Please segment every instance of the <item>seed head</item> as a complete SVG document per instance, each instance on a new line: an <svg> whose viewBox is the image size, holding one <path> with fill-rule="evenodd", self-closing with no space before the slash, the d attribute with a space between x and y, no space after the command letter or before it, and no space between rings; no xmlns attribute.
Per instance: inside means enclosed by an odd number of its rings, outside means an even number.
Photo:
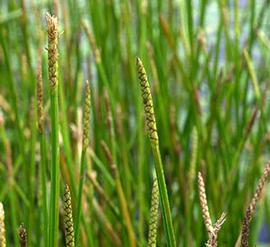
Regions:
<svg viewBox="0 0 270 247"><path fill-rule="evenodd" d="M0 201L0 247L6 247L5 229L5 222L4 224L5 217L4 208L2 203Z"/></svg>
<svg viewBox="0 0 270 247"><path fill-rule="evenodd" d="M159 190L158 185L157 178L155 178L153 184L152 195L151 199L150 218L149 224L148 241L148 246L151 247L155 247L156 245L156 240L158 224L159 212L158 213L159 207Z"/></svg>
<svg viewBox="0 0 270 247"><path fill-rule="evenodd" d="M141 92L143 100L145 116L146 123L147 129L150 139L152 145L158 145L158 137L156 123L154 112L153 102L151 94L150 88L145 69L142 62L138 57L136 61L137 66L137 70L138 76L140 83L141 88Z"/></svg>
<svg viewBox="0 0 270 247"><path fill-rule="evenodd" d="M256 206L258 202L261 197L263 189L268 178L270 173L270 162L268 162L261 177L257 186L256 191L246 211L245 216L242 227L241 240L241 247L248 247L248 239L249 233L250 223L254 214L256 207Z"/></svg>
<svg viewBox="0 0 270 247"><path fill-rule="evenodd" d="M210 215L207 201L205 189L205 186L203 178L200 172L198 174L198 186L200 203L202 211L204 221L206 228L208 232L208 233L209 238L214 231Z"/></svg>
<svg viewBox="0 0 270 247"><path fill-rule="evenodd" d="M57 72L58 66L57 62L58 56L58 25L57 18L49 14L47 14L46 19L47 19L48 31L48 68L49 80L51 91L55 90L57 86Z"/></svg>
<svg viewBox="0 0 270 247"><path fill-rule="evenodd" d="M74 241L74 230L73 226L72 207L71 196L70 191L68 185L65 186L64 201L64 218L65 234L66 246L69 247L73 247L75 246Z"/></svg>

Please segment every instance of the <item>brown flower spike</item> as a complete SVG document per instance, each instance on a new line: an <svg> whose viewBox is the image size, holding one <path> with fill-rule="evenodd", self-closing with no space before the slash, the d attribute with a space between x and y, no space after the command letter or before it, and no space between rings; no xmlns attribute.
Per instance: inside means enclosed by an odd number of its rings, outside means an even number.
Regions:
<svg viewBox="0 0 270 247"><path fill-rule="evenodd" d="M254 214L256 207L256 206L258 202L261 197L263 189L268 178L270 173L270 162L268 162L261 177L257 186L256 191L251 201L251 202L246 211L245 216L243 223L241 237L241 247L248 247L248 239L249 233L250 223Z"/></svg>
<svg viewBox="0 0 270 247"><path fill-rule="evenodd" d="M142 62L138 57L136 61L138 75L140 83L142 96L143 100L145 114L147 129L150 139L152 145L158 145L159 141L158 142L158 137L156 123L154 112L153 102L151 94L150 88L145 69Z"/></svg>
<svg viewBox="0 0 270 247"><path fill-rule="evenodd" d="M52 91L55 91L57 84L57 75L58 65L57 61L58 57L58 48L57 50L58 44L58 27L57 18L49 14L47 14L46 19L47 19L48 27L48 70L50 87Z"/></svg>

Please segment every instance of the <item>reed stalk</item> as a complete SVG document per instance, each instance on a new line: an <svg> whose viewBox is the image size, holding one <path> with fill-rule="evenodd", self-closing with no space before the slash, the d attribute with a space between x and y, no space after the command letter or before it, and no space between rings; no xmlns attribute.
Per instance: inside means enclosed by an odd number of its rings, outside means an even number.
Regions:
<svg viewBox="0 0 270 247"><path fill-rule="evenodd" d="M150 88L145 69L141 60L138 57L136 61L137 66L137 70L139 81L140 81L141 91L144 107L145 116L145 120L149 137L150 139L152 150L154 156L155 162L155 166L157 177L160 194L161 200L162 213L164 221L164 225L167 237L167 242L168 246L172 246L172 247L176 246L176 243L173 226L167 189L161 157L159 149L159 142L154 111L153 103Z"/></svg>
<svg viewBox="0 0 270 247"><path fill-rule="evenodd" d="M86 82L85 93L84 111L83 118L83 134L81 159L80 170L79 185L77 197L77 202L75 228L75 246L77 246L78 242L80 223L81 211L82 211L81 207L82 203L82 198L83 186L85 179L87 163L87 156L86 158L87 151L89 144L89 136L90 114L91 102L90 85L88 81Z"/></svg>
<svg viewBox="0 0 270 247"><path fill-rule="evenodd" d="M120 178L120 175L117 166L114 161L113 158L112 154L107 145L103 140L101 144L107 159L108 159L113 175L115 179L116 188L122 213L125 220L127 230L129 239L130 246L135 247L136 247L136 240L134 231L131 220L130 215L128 208L127 202L122 185Z"/></svg>
<svg viewBox="0 0 270 247"><path fill-rule="evenodd" d="M51 122L51 173L50 210L49 233L49 246L51 247L58 246L58 236L59 214L59 207L60 185L60 176L59 153L59 129L58 106L58 25L57 18L47 13L48 37L48 71L50 87L50 98L51 106L50 108Z"/></svg>
<svg viewBox="0 0 270 247"><path fill-rule="evenodd" d="M48 228L46 227L48 223L48 219L47 198L47 189L46 182L47 184L46 167L46 141L44 131L44 118L43 97L43 90L42 69L42 62L41 57L38 61L37 72L37 108L38 122L39 138L40 142L41 170L41 179L42 199L42 203L41 201L42 206L43 222L44 242L45 246L48 246ZM39 55L42 56L41 52Z"/></svg>

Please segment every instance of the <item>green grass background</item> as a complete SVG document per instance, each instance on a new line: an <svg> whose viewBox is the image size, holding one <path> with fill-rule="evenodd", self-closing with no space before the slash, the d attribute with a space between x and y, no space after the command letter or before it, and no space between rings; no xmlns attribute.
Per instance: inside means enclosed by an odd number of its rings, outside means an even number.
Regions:
<svg viewBox="0 0 270 247"><path fill-rule="evenodd" d="M85 81L89 79L91 86L90 146L86 156L88 175L93 175L109 201L104 200L87 176L84 183L79 242L80 246L113 246L117 237L122 246L129 246L128 233L117 192L115 179L100 144L103 139L110 148L114 161L117 166L138 246L146 246L154 165L150 144L145 131L143 108L135 62L137 55L144 62L151 86L160 143L160 148L165 174L177 246L203 246L207 238L198 199L196 176L199 170L203 172L212 221L216 220L224 211L228 214L219 236L219 246L234 246L240 232L244 213L263 168L269 157L269 43L269 0L247 0L245 5L236 0L206 1L173 0L165 1L157 0L59 1L11 1L0 1L0 197L5 209L6 236L9 244L18 246L17 228L22 221L28 230L28 246L44 246L48 225L44 223L44 203L50 201L51 171L51 140L50 101L47 65L46 11L59 16L59 111L60 187L62 201L65 182L71 185L75 215L77 203L74 199L78 189L81 152L82 121ZM41 138L37 130L36 97L36 67L41 56L42 62L45 120L44 151L40 150ZM270 220L269 190L266 190L252 223L251 245L256 242L262 222ZM167 242L161 217L157 240L160 247ZM60 213L59 246L64 246L62 218ZM46 176L47 197L42 192L42 174ZM41 162L43 157L46 168L42 173Z"/></svg>

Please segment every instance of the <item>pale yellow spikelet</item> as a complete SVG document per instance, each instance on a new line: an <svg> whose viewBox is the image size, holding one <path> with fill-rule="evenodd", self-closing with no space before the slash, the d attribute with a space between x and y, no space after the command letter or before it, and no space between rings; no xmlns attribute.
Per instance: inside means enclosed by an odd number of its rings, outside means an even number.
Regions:
<svg viewBox="0 0 270 247"><path fill-rule="evenodd" d="M70 191L68 185L65 186L64 201L64 220L65 232L65 236L66 246L69 247L73 247L75 246L74 241L74 228L72 212L72 207L71 196Z"/></svg>
<svg viewBox="0 0 270 247"><path fill-rule="evenodd" d="M0 201L0 247L6 247L5 229L5 221L4 223L5 217L4 208L2 203Z"/></svg>
<svg viewBox="0 0 270 247"><path fill-rule="evenodd" d="M46 15L46 16L48 28L48 70L49 78L50 88L53 92L56 89L58 80L57 69L58 71L58 62L57 64L58 56L58 24L57 19L56 17L49 14Z"/></svg>
<svg viewBox="0 0 270 247"><path fill-rule="evenodd" d="M156 177L153 182L153 186L151 199L150 218L149 224L148 241L148 246L151 247L155 247L156 245L157 230L158 226L159 212L159 191L157 179Z"/></svg>
<svg viewBox="0 0 270 247"><path fill-rule="evenodd" d="M200 203L202 211L204 221L209 237L211 236L211 235L214 231L212 223L210 216L207 200L206 196L205 187L204 181L202 176L200 172L198 174L198 186Z"/></svg>
<svg viewBox="0 0 270 247"><path fill-rule="evenodd" d="M83 124L83 149L86 150L89 144L89 133L90 117L91 99L90 89L90 85L88 81L86 81L85 94L85 103L84 107Z"/></svg>
<svg viewBox="0 0 270 247"><path fill-rule="evenodd" d="M222 214L215 224L214 227L214 229L212 233L210 234L209 239L206 244L207 247L217 247L218 243L218 234L221 228L221 227L225 221L226 219L226 215L227 214L223 213Z"/></svg>
<svg viewBox="0 0 270 247"><path fill-rule="evenodd" d="M141 92L143 100L145 116L146 124L149 137L152 145L158 145L159 141L158 140L158 136L154 111L153 102L149 84L146 73L145 69L142 62L138 57L136 61L138 77L140 82L141 90Z"/></svg>
<svg viewBox="0 0 270 247"><path fill-rule="evenodd" d="M243 223L241 237L241 247L248 247L248 239L249 233L250 223L254 214L256 207L256 206L258 202L261 197L263 189L268 178L270 173L270 162L268 162L261 177L257 186L256 191L246 211L245 216Z"/></svg>

